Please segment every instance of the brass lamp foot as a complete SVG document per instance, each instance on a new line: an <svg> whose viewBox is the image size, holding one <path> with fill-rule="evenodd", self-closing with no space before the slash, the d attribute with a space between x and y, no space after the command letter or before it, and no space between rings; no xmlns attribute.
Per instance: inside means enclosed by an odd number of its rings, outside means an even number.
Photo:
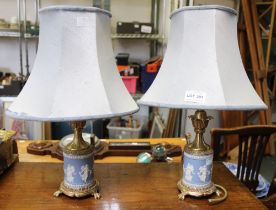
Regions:
<svg viewBox="0 0 276 210"><path fill-rule="evenodd" d="M178 196L179 199L184 200L186 195L192 195L190 196L200 197L209 195L213 194L216 190L216 187L212 182L208 188L192 188L183 184L181 180L179 182L178 180L177 186L181 193Z"/></svg>
<svg viewBox="0 0 276 210"><path fill-rule="evenodd" d="M181 179L177 184L177 186L180 192L181 192L178 196L178 197L180 200L184 200L186 195L189 195L197 197L207 196L212 194L215 193L218 197L216 198L208 199L208 201L211 205L216 204L221 202L227 198L227 192L225 188L219 185L215 184L212 183L209 188L191 188L182 184L182 183Z"/></svg>
<svg viewBox="0 0 276 210"><path fill-rule="evenodd" d="M90 195L91 195L96 199L100 199L101 196L99 192L100 190L99 182L96 179L93 184L93 185L88 188L82 189L73 189L69 188L63 184L65 183L63 181L60 185L60 186L59 190L54 193L53 195L57 197L62 194L64 194L70 197L84 197Z"/></svg>

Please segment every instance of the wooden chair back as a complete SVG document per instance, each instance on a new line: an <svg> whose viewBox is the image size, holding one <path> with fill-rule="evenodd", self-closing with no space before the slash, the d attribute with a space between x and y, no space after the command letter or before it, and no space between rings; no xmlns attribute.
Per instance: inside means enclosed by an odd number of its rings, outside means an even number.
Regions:
<svg viewBox="0 0 276 210"><path fill-rule="evenodd" d="M220 160L220 151L221 141L224 136L236 134L239 140L238 151L238 157L237 172L236 177L248 187L251 191L255 193L258 185L258 177L260 169L266 146L269 141L271 135L276 132L276 126L268 125L253 125L249 126L244 126L233 128L215 128L211 130L212 141L212 145L214 150L214 160ZM224 140L230 140L228 138Z"/></svg>

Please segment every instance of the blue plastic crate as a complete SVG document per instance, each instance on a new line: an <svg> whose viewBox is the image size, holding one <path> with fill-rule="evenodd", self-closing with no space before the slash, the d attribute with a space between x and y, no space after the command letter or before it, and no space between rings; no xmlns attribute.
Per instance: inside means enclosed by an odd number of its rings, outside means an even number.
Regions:
<svg viewBox="0 0 276 210"><path fill-rule="evenodd" d="M158 70L157 72L147 72L147 66L146 64L144 65L145 64L141 65L141 92L144 93L147 91L153 82L155 78L158 73ZM158 69L159 71L160 66L159 65Z"/></svg>

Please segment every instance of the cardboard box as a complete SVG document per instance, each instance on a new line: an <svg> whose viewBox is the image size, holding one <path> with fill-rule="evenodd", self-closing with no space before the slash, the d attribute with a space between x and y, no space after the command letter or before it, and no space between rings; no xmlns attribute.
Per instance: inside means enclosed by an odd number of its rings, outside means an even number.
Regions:
<svg viewBox="0 0 276 210"><path fill-rule="evenodd" d="M126 34L152 34L153 32L153 25L150 23L131 22L117 22L117 33Z"/></svg>

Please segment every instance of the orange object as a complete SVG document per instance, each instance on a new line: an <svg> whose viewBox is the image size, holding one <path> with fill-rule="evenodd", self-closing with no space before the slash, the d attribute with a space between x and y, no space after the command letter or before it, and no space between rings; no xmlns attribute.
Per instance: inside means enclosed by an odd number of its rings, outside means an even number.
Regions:
<svg viewBox="0 0 276 210"><path fill-rule="evenodd" d="M158 71L158 67L161 65L162 61L162 59L160 58L157 59L152 61L147 64L146 72L147 71L149 73L156 73Z"/></svg>
<svg viewBox="0 0 276 210"><path fill-rule="evenodd" d="M128 69L131 67L128 65L124 66L126 65L117 65L117 68L119 72L126 70L124 69Z"/></svg>

